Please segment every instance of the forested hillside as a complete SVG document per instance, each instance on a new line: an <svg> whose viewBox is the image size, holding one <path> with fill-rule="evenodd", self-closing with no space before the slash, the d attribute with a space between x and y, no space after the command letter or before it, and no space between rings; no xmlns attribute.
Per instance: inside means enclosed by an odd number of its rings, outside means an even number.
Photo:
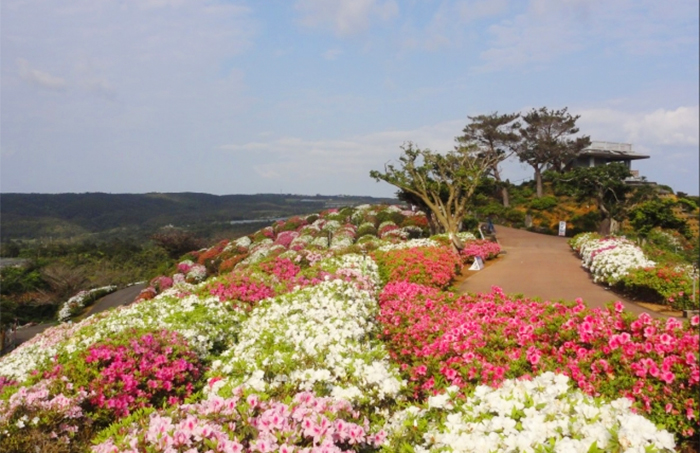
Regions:
<svg viewBox="0 0 700 453"><path fill-rule="evenodd" d="M27 194L8 193L0 195L0 224L2 231L2 240L47 238L58 239L72 238L97 233L107 237L130 237L137 233L142 236L167 225L199 230L206 235L212 228L212 224L229 225L231 221L250 219L266 219L315 212L333 206L386 202L392 200L369 197L341 196L312 196L281 194L227 195L221 196L199 193L109 194L105 193Z"/></svg>

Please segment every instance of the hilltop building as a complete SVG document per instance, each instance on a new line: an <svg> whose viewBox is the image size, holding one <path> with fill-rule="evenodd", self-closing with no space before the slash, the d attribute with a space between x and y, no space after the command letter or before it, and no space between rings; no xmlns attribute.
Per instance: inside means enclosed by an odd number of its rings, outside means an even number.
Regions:
<svg viewBox="0 0 700 453"><path fill-rule="evenodd" d="M615 162L624 163L633 175L625 181L630 184L642 184L647 183L644 177L639 177L639 170L631 170L631 161L636 160L647 159L651 156L633 152L632 144L600 141L592 141L590 145L579 153L577 157L573 159L566 165L565 170L569 170L580 167L592 167L604 165Z"/></svg>

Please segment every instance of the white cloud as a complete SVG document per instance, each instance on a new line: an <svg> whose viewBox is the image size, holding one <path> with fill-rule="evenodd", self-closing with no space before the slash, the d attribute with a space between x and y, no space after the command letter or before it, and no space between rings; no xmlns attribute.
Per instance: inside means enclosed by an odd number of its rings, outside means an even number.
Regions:
<svg viewBox="0 0 700 453"><path fill-rule="evenodd" d="M298 0L295 7L301 14L300 22L303 26L314 28L329 29L339 36L345 36L355 34L368 29L373 19L378 19L385 22L398 15L398 4L393 0L386 0L382 2L378 0Z"/></svg>
<svg viewBox="0 0 700 453"><path fill-rule="evenodd" d="M391 130L340 139L310 140L297 137L285 137L264 141L224 145L219 149L241 153L268 156L265 161L254 166L256 173L263 178L271 179L292 180L302 178L313 178L319 175L335 175L339 178L368 177L369 170L382 168L386 162L397 160L401 153L400 147L404 142L411 141L421 148L428 148L442 152L453 150L455 136L459 134L464 125L464 120L454 120L409 130Z"/></svg>
<svg viewBox="0 0 700 453"><path fill-rule="evenodd" d="M67 85L65 79L52 75L49 73L32 68L27 60L20 58L16 60L19 76L24 80L42 87L57 90L63 90Z"/></svg>
<svg viewBox="0 0 700 453"><path fill-rule="evenodd" d="M700 120L699 106L681 106L673 110L661 108L650 112L627 112L608 108L600 109L592 109L580 111L581 118L579 122L582 132L591 135L592 140L620 141L639 145L651 150L664 146L698 146L699 142L700 128L699 124Z"/></svg>

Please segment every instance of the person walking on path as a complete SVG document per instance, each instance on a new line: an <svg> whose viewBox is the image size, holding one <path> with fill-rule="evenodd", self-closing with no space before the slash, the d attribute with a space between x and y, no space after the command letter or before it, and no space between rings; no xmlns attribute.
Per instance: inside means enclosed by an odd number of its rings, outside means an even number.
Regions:
<svg viewBox="0 0 700 453"><path fill-rule="evenodd" d="M487 218L487 232L490 234L494 234L495 232L495 228L491 217L490 214Z"/></svg>

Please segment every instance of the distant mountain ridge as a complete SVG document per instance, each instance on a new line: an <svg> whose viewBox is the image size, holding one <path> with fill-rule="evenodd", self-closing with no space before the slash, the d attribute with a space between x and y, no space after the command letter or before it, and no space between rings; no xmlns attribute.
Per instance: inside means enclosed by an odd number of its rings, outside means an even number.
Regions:
<svg viewBox="0 0 700 453"><path fill-rule="evenodd" d="M228 223L236 220L265 219L311 213L332 207L363 204L394 203L396 199L359 196L338 196L277 194L233 195L216 195L201 193L184 192L180 193L115 194L101 193L26 194L18 193L0 193L0 233L2 240L48 238L68 238L110 232L117 234L126 230L147 233L168 225L179 227L189 227L217 223Z"/></svg>

